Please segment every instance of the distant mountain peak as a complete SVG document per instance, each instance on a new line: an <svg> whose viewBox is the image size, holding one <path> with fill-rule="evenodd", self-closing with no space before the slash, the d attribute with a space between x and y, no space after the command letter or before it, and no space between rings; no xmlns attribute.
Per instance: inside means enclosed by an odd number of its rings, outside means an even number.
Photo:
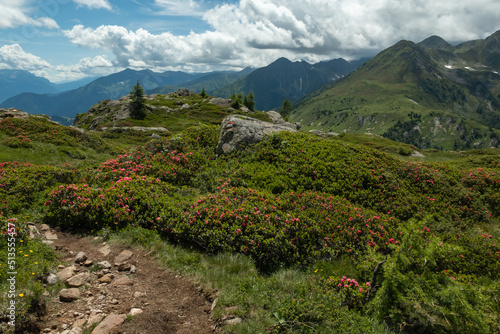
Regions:
<svg viewBox="0 0 500 334"><path fill-rule="evenodd" d="M441 50L445 50L447 51L454 47L445 40L439 36L435 35L434 35L427 38L418 44L419 46L430 49Z"/></svg>

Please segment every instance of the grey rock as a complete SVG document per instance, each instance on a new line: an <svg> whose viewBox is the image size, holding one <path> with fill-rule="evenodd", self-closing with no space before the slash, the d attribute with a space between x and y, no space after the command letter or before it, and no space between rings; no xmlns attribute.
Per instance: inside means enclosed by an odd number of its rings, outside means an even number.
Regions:
<svg viewBox="0 0 500 334"><path fill-rule="evenodd" d="M131 269L131 264L127 262L124 262L119 264L117 269L119 270L117 271L130 271Z"/></svg>
<svg viewBox="0 0 500 334"><path fill-rule="evenodd" d="M51 274L47 277L46 281L47 279L47 284L52 285L53 285L57 284L58 280L59 280L57 276L53 274Z"/></svg>
<svg viewBox="0 0 500 334"><path fill-rule="evenodd" d="M216 98L212 98L210 101L210 103L221 107L224 108L230 108L231 106L231 101L230 99Z"/></svg>
<svg viewBox="0 0 500 334"><path fill-rule="evenodd" d="M115 264L119 264L125 262L131 258L133 254L132 252L128 250L123 250L119 255L115 257L114 262Z"/></svg>
<svg viewBox="0 0 500 334"><path fill-rule="evenodd" d="M89 317L88 321L87 322L87 327L90 327L100 322L104 319L105 315L103 314L98 314L94 312L92 312Z"/></svg>
<svg viewBox="0 0 500 334"><path fill-rule="evenodd" d="M138 308L132 308L130 312L130 315L133 316L143 313L143 310Z"/></svg>
<svg viewBox="0 0 500 334"><path fill-rule="evenodd" d="M79 252L75 258L75 263L82 263L86 261L87 259L87 255L83 252Z"/></svg>
<svg viewBox="0 0 500 334"><path fill-rule="evenodd" d="M222 122L220 137L217 149L217 154L229 154L235 150L245 149L249 145L257 143L273 133L285 131L292 132L296 132L296 130L286 126L258 120L250 117L238 115L229 115Z"/></svg>
<svg viewBox="0 0 500 334"><path fill-rule="evenodd" d="M161 136L157 135L159 134L153 133L151 136L151 138L156 139L161 139Z"/></svg>
<svg viewBox="0 0 500 334"><path fill-rule="evenodd" d="M107 261L101 261L103 262L99 262L98 265L100 269L109 269L113 266Z"/></svg>
<svg viewBox="0 0 500 334"><path fill-rule="evenodd" d="M196 95L197 93L184 88L185 89L180 89L174 93L176 95L182 97L187 97L192 95Z"/></svg>
<svg viewBox="0 0 500 334"><path fill-rule="evenodd" d="M106 317L92 332L92 334L108 334L113 332L121 326L125 320L126 319L126 315L122 314L121 315L111 314Z"/></svg>
<svg viewBox="0 0 500 334"><path fill-rule="evenodd" d="M107 256L111 253L111 249L109 245L106 245L102 247L98 250L103 256Z"/></svg>
<svg viewBox="0 0 500 334"><path fill-rule="evenodd" d="M29 235L30 239L34 239L40 236L40 233L37 228L34 224L35 223L28 223L29 233Z"/></svg>
<svg viewBox="0 0 500 334"><path fill-rule="evenodd" d="M59 239L58 238L56 234L54 232L46 231L45 234L44 233L46 239L50 241L55 240Z"/></svg>
<svg viewBox="0 0 500 334"><path fill-rule="evenodd" d="M66 330L61 333L62 334L80 334L82 333L82 329L79 327L77 326L75 327L70 330Z"/></svg>
<svg viewBox="0 0 500 334"><path fill-rule="evenodd" d="M120 277L115 279L112 283L113 286L131 286L134 284L132 280L129 278L125 276L126 277Z"/></svg>
<svg viewBox="0 0 500 334"><path fill-rule="evenodd" d="M29 118L29 114L21 110L15 108L11 108L3 109L5 108L0 108L0 120L2 120L6 118L12 118L27 119Z"/></svg>
<svg viewBox="0 0 500 334"><path fill-rule="evenodd" d="M242 318L241 318L238 317L233 319L227 320L225 322L226 325L231 325L238 324L243 322Z"/></svg>
<svg viewBox="0 0 500 334"><path fill-rule="evenodd" d="M89 282L89 274L85 272L86 273L81 273L72 277L67 280L67 284L72 287L79 287L83 285L88 282Z"/></svg>
<svg viewBox="0 0 500 334"><path fill-rule="evenodd" d="M64 289L60 291L60 295L59 296L61 301L66 302L71 302L80 298L80 291L76 288L71 288L69 289Z"/></svg>
<svg viewBox="0 0 500 334"><path fill-rule="evenodd" d="M107 274L105 275L100 278L99 277L99 281L100 283L104 283L108 284L111 283L114 276L111 274Z"/></svg>
<svg viewBox="0 0 500 334"><path fill-rule="evenodd" d="M68 267L62 270L56 274L59 279L63 282L65 282L74 275L76 268L73 266L69 267Z"/></svg>

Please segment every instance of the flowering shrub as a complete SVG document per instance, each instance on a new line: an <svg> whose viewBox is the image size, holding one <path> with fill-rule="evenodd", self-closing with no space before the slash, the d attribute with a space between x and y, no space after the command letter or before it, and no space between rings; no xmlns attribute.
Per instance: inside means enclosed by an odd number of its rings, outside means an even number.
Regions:
<svg viewBox="0 0 500 334"><path fill-rule="evenodd" d="M77 173L67 168L58 168L46 166L38 166L27 163L11 162L0 163L0 216L3 215L19 213L23 208L37 207L43 199L43 193L46 189L50 188L59 183L73 182L76 178Z"/></svg>
<svg viewBox="0 0 500 334"><path fill-rule="evenodd" d="M21 148L19 147L25 148L29 148L33 147L33 145L30 139L22 135L17 135L19 136L11 137L7 138L2 141L2 144L13 148Z"/></svg>
<svg viewBox="0 0 500 334"><path fill-rule="evenodd" d="M370 287L369 281L363 284L358 283L355 279L349 278L345 276L341 277L330 277L325 279L324 278L322 283L329 293L335 293L339 295L342 302L342 306L347 306L351 309L356 308L358 309L363 307L365 303L367 293Z"/></svg>
<svg viewBox="0 0 500 334"><path fill-rule="evenodd" d="M31 147L33 141L38 141L52 144L60 146L74 146L78 144L83 144L87 147L92 148L99 152L113 152L112 148L106 144L96 134L84 134L73 128L59 125L51 122L45 118L31 117L27 119L7 118L0 122L0 131L12 137L3 141L3 144L13 147Z"/></svg>
<svg viewBox="0 0 500 334"><path fill-rule="evenodd" d="M167 205L173 192L173 188L157 179L145 176L133 176L120 178L105 188L99 188L80 183L57 187L49 192L48 200L44 203L48 210L46 219L59 225L70 229L99 230L104 227L121 228L128 226L138 226L152 229L156 228L160 220L160 216L170 216ZM171 206L175 211L175 206Z"/></svg>
<svg viewBox="0 0 500 334"><path fill-rule="evenodd" d="M341 198L314 193L288 193L277 196L266 192L242 188L223 189L218 193L198 198L190 207L186 207L180 219L164 220L163 233L172 240L187 244L195 244L208 252L229 251L243 252L253 257L260 269L265 271L274 270L280 266L303 265L320 258L334 257L338 254L359 252L368 247L384 249L390 244L397 244L396 235L390 236L397 221L386 215L376 215L372 212L355 206Z"/></svg>

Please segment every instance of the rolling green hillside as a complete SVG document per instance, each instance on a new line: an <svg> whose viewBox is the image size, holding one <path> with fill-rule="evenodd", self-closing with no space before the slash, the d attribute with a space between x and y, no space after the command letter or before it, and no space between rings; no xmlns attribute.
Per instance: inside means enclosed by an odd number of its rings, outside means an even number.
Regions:
<svg viewBox="0 0 500 334"><path fill-rule="evenodd" d="M122 230L133 244L143 246L153 257L160 248L177 259L169 261L183 274L192 274L207 292L217 290L218 299L212 317L217 322L230 306L242 320L241 324L222 326L223 333L496 333L500 330L500 262L499 258L500 168L498 155L483 155L441 163L408 162L369 147L344 141L341 136L325 139L305 133L278 133L247 149L225 156L214 155L221 127L202 125L186 129L174 136L158 139L102 162L92 162L76 168L0 162L0 222L18 217L19 236L24 239L21 251L36 250L37 241L28 239L26 223L34 212L37 220L67 230L108 236L115 230ZM29 318L30 308L42 294L42 279L51 264L38 265L45 255L32 251L26 276L21 273L23 299L18 303L19 323ZM0 293L8 290L6 266L0 267ZM0 234L0 248L7 248L7 235ZM25 127L9 124L10 132ZM0 265L6 262L6 252L1 252Z"/></svg>
<svg viewBox="0 0 500 334"><path fill-rule="evenodd" d="M235 113L242 113L242 111L229 108L229 101L226 103L228 106L222 106L211 102L213 97L204 97L197 93L184 90L167 94L154 94L146 97L145 102L147 110L145 119L135 119L131 118L128 110L128 105L130 101L126 98L114 101L108 100L104 100L92 107L88 112L77 115L74 125L85 130L101 130L105 128L142 127L163 127L172 132L178 132L184 130L189 127L200 124L213 125L219 125L226 116ZM264 120L270 120L266 113L258 112L250 112L249 116Z"/></svg>
<svg viewBox="0 0 500 334"><path fill-rule="evenodd" d="M497 33L486 40L453 47L435 35L419 44L408 41L401 41L389 49L385 50L339 82L323 88L304 99L299 103L291 117L293 121L301 121L304 125L305 130L316 128L334 132L359 133L369 133L382 135L393 140L415 145L421 148L462 149L498 147L500 131L500 81L495 62L490 54L497 54ZM478 56L475 62L470 61L472 53Z"/></svg>

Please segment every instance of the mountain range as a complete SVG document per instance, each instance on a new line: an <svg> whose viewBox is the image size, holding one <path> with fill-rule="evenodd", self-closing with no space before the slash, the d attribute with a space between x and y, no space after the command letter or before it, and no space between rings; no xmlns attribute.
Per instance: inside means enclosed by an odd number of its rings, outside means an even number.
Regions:
<svg viewBox="0 0 500 334"><path fill-rule="evenodd" d="M4 108L14 107L25 111L31 114L44 114L50 116L60 116L74 118L76 114L88 111L91 106L102 100L109 99L116 99L128 94L135 83L139 80L145 89L150 89L169 84L175 84L195 79L203 75L201 74L191 74L183 72L170 72L159 73L148 70L137 71L129 69L104 77L99 78L85 85L75 89L59 93L52 94L22 93L12 97L0 104Z"/></svg>
<svg viewBox="0 0 500 334"><path fill-rule="evenodd" d="M327 83L333 82L353 71L361 61L351 62L341 59L311 65L306 62L293 62L282 58L265 67L258 69L247 68L238 72L222 72L200 73L171 72L157 73L149 70L137 71L127 69L121 72L97 79L76 89L61 92L49 85L46 92L25 92L11 97L1 103L0 107L7 108L12 107L21 109L32 114L46 114L64 123L63 118L72 119L79 113L84 113L101 100L112 99L117 99L129 93L138 79L148 94L166 94L184 88L199 92L205 89L208 94L224 97L228 97L233 93L247 94L253 91L256 102L256 109L267 110L280 107L282 102L286 97L293 102ZM45 78L34 82L42 81L49 83Z"/></svg>
<svg viewBox="0 0 500 334"><path fill-rule="evenodd" d="M328 83L334 82L355 70L358 66L368 59L362 59L357 61L349 62L343 59L337 59L326 62L321 62L314 64L310 64L304 61L296 62L292 62L285 58L280 58L266 67L260 68L226 86L220 88L214 91L213 95L227 98L234 94L248 94L252 91L255 96L256 106L257 110L269 110L279 108L284 100L288 98L290 101L294 102L302 98Z"/></svg>
<svg viewBox="0 0 500 334"><path fill-rule="evenodd" d="M383 51L345 78L334 84L325 86L299 102L291 117L293 121L302 121L306 130L316 128L333 132L368 133L381 135L390 139L415 145L421 148L460 149L495 147L499 145L500 125L500 31L485 39L472 41L453 46L438 36L433 36L417 44L410 41L402 41Z"/></svg>

